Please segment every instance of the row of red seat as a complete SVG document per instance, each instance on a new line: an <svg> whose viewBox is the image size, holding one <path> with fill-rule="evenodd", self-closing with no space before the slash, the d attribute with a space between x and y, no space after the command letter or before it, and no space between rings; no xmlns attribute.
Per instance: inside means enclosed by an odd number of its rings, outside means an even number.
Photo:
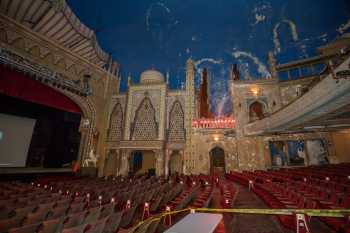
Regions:
<svg viewBox="0 0 350 233"><path fill-rule="evenodd" d="M99 229L103 232L114 233L121 227L126 229L141 220L141 214L146 204L148 205L151 213L158 213L167 206L173 209L183 209L196 200L198 193L202 194L201 183L210 179L204 176L191 176L171 177L169 181L159 178L142 176L137 178L109 177L94 179L75 178L67 180L45 178L32 184L14 183L0 183L0 233L7 232L28 233L32 232L55 233L77 227L81 231L92 231L98 227L93 227L99 220ZM57 227L46 228L47 222ZM202 199L208 201L209 197ZM102 223L102 219L107 220ZM109 219L113 219L113 223Z"/></svg>
<svg viewBox="0 0 350 233"><path fill-rule="evenodd" d="M323 172L314 172L323 168L318 167L287 169L282 169L275 171L257 171L251 172L247 171L243 172L232 172L226 176L229 179L251 187L254 192L265 201L270 208L306 208L313 209L317 208L330 209L350 209L350 190L347 184L338 184L331 181L350 176L350 164L339 164L340 170L344 174L331 176L331 173L335 173L337 165L326 166L327 170L327 176L325 177ZM320 219L333 229L337 231L343 230L347 228L347 219L323 217ZM279 216L279 219L284 226L295 230L295 219L290 216Z"/></svg>
<svg viewBox="0 0 350 233"><path fill-rule="evenodd" d="M45 232L68 231L70 228L77 227L81 230L86 230L93 231L94 222L107 218L103 223L107 225L101 229L105 232L114 232L120 227L128 227L132 222L136 210L141 203L148 198L151 199L154 193L159 192L167 188L167 183L157 183L156 180L149 179L145 181L142 177L134 182L131 180L126 182L134 185L129 185L125 184L125 180L113 180L109 186L105 180L86 180L82 179L63 182L41 184L39 183L30 185L17 183L2 183L0 195L0 215L2 220L0 220L0 232ZM117 190L120 183L124 183L123 187L127 187L129 206L124 206L120 209L117 203L122 203L123 200ZM107 194L107 191L115 194L114 198ZM56 226L47 228L46 222ZM140 180L143 180L144 187L140 188ZM68 188L65 182L70 182L70 189L65 189ZM113 223L107 221L109 216L113 221ZM145 188L150 189L146 193ZM80 226L85 224L89 225L82 227Z"/></svg>

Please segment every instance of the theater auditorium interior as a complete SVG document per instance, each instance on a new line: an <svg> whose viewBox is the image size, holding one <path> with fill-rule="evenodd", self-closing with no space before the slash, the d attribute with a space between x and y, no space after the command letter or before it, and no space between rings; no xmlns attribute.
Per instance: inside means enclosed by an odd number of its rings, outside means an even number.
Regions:
<svg viewBox="0 0 350 233"><path fill-rule="evenodd" d="M350 2L346 0L321 1L267 0L189 0L185 1L171 0L0 0L0 233L299 233L350 233Z"/></svg>

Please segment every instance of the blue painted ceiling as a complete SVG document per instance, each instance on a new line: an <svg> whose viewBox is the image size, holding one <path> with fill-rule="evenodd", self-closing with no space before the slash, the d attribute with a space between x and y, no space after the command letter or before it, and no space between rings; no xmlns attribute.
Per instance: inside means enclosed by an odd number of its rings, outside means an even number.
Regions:
<svg viewBox="0 0 350 233"><path fill-rule="evenodd" d="M84 0L66 0L75 13L85 24L96 31L98 41L103 49L110 53L121 65L122 82L121 90L125 92L126 88L127 73L131 73L133 81L138 82L140 73L146 69L155 68L164 73L169 73L171 89L181 88L185 79L185 62L190 57L197 61L197 68L207 67L209 71L211 80L211 98L212 110L219 114L229 114L231 110L227 84L230 64L237 63L243 78L258 79L268 76L267 52L273 51L279 63L286 62L315 55L315 48L333 40L350 29L350 1L346 0L195 0ZM201 79L197 78L197 86Z"/></svg>

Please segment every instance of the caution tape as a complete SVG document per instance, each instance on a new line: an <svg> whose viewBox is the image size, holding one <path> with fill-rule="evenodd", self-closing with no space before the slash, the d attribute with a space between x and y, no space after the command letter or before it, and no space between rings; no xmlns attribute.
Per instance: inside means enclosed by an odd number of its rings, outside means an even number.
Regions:
<svg viewBox="0 0 350 233"><path fill-rule="evenodd" d="M347 216L345 215L350 215L350 209L220 209L200 208L196 208L198 209L193 209L197 212L205 212L226 213L247 214L273 215L287 215L304 214L309 216L318 217L337 217L341 218Z"/></svg>
<svg viewBox="0 0 350 233"><path fill-rule="evenodd" d="M220 213L244 214L272 215L290 215L303 214L308 216L317 217L329 217L342 218L346 216L350 215L350 209L224 209L202 208L187 208L181 210L166 212L160 214L154 215L145 220L140 222L135 226L128 232L133 232L144 224L146 224L154 221L161 220L164 216L174 215L185 212L197 212Z"/></svg>

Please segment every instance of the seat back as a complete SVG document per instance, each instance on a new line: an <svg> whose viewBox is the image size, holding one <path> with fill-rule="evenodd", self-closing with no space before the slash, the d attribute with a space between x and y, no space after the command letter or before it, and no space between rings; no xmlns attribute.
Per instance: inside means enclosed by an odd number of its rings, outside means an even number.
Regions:
<svg viewBox="0 0 350 233"><path fill-rule="evenodd" d="M92 208L88 210L88 213L85 219L84 218L84 223L91 224L93 222L97 221L99 219L101 211L101 208L99 207L94 207L96 208Z"/></svg>
<svg viewBox="0 0 350 233"><path fill-rule="evenodd" d="M60 217L62 218L59 218L43 221L39 230L39 233L56 233L61 232L61 231L63 227L64 217Z"/></svg>
<svg viewBox="0 0 350 233"><path fill-rule="evenodd" d="M0 233L3 233L8 231L9 229L18 227L22 224L23 220L23 217L11 217L13 218L9 218L1 220L0 221Z"/></svg>
<svg viewBox="0 0 350 233"><path fill-rule="evenodd" d="M81 212L83 211L86 205L86 203L82 202L78 202L80 203L72 203L69 208L68 212L69 214Z"/></svg>
<svg viewBox="0 0 350 233"><path fill-rule="evenodd" d="M147 230L147 233L155 233L158 227L160 222L160 218L158 219L157 219L151 222L151 223Z"/></svg>
<svg viewBox="0 0 350 233"><path fill-rule="evenodd" d="M113 213L108 217L103 233L113 233L117 231L120 225L123 213L123 211L119 211L121 212Z"/></svg>
<svg viewBox="0 0 350 233"><path fill-rule="evenodd" d="M71 228L82 224L84 221L86 214L86 212L79 212L81 213L77 213L69 215L68 215L65 221L64 222L64 228Z"/></svg>
<svg viewBox="0 0 350 233"><path fill-rule="evenodd" d="M9 233L36 233L40 225L40 223L36 223L34 224L26 225L21 227L15 228L10 229L8 232Z"/></svg>
<svg viewBox="0 0 350 233"><path fill-rule="evenodd" d="M19 208L14 210L15 214L15 216L20 217L24 217L28 214L33 212L36 208L38 206L25 206L27 207Z"/></svg>
<svg viewBox="0 0 350 233"><path fill-rule="evenodd" d="M100 218L103 218L108 216L113 213L115 208L115 204L114 203L110 203L108 204L107 204L103 206L100 214Z"/></svg>
<svg viewBox="0 0 350 233"><path fill-rule="evenodd" d="M150 210L152 212L156 212L160 206L160 202L161 203L164 196L165 195L159 195L152 203L151 201Z"/></svg>
<svg viewBox="0 0 350 233"><path fill-rule="evenodd" d="M91 233L103 233L104 230L108 219L108 217L105 217L105 218L95 221L94 224L92 224L88 232Z"/></svg>
<svg viewBox="0 0 350 233"><path fill-rule="evenodd" d="M137 206L134 206L129 209L125 210L125 212L123 214L122 219L120 225L124 228L130 225L133 219L135 211L136 211Z"/></svg>
<svg viewBox="0 0 350 233"><path fill-rule="evenodd" d="M61 207L57 207L51 210L49 214L48 215L47 219L54 219L59 218L66 215L66 214L68 210L68 206L65 206Z"/></svg>
<svg viewBox="0 0 350 233"><path fill-rule="evenodd" d="M40 210L34 213L30 213L26 216L23 224L27 225L28 224L33 224L41 222L44 220L45 220L49 213L49 209L40 209Z"/></svg>
<svg viewBox="0 0 350 233"><path fill-rule="evenodd" d="M84 233L87 229L88 225L86 224L82 224L77 226L69 228L64 228L62 231L62 233Z"/></svg>

